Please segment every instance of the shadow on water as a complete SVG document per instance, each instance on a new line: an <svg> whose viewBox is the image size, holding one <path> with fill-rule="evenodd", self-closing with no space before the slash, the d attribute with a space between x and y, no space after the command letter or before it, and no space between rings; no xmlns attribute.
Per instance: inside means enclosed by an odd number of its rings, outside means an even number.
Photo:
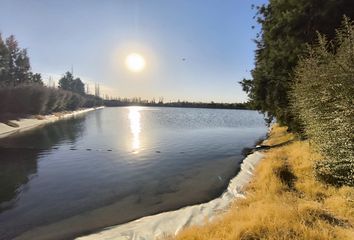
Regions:
<svg viewBox="0 0 354 240"><path fill-rule="evenodd" d="M97 129L101 132L102 132L102 111L96 111L95 114L95 120Z"/></svg>
<svg viewBox="0 0 354 240"><path fill-rule="evenodd" d="M67 141L74 143L77 138L81 136L84 129L84 117L79 117L60 121L40 128L33 132L31 131L26 132L5 138L0 140L0 213L14 207L18 198L21 193L26 190L27 184L31 178L35 177L37 172L37 162L42 152L52 149L55 149L55 145L59 144L60 142Z"/></svg>
<svg viewBox="0 0 354 240"><path fill-rule="evenodd" d="M242 149L241 153L243 157L246 157L254 152L257 148L257 146L261 145L263 141L267 138L267 135L263 136L257 139L253 145L254 146L256 147L246 147Z"/></svg>

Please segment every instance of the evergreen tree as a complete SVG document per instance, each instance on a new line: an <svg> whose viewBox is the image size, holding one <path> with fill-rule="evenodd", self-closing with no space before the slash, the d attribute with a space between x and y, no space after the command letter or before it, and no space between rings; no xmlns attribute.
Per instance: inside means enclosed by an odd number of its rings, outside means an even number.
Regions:
<svg viewBox="0 0 354 240"><path fill-rule="evenodd" d="M5 86L8 82L7 73L8 75L9 61L9 52L3 39L2 40L2 36L0 33L0 86Z"/></svg>
<svg viewBox="0 0 354 240"><path fill-rule="evenodd" d="M74 80L74 77L71 72L67 71L64 75L59 81L59 88L65 90L75 92L83 95L84 93L85 95L85 86L83 82L82 82L80 78L75 78Z"/></svg>
<svg viewBox="0 0 354 240"><path fill-rule="evenodd" d="M7 38L5 43L0 34L0 85L9 87L10 86L16 86L22 84L33 84L31 83L39 84L43 84L40 74L34 74L29 70L31 69L30 64L29 58L27 55L27 50L19 48L17 41L13 35Z"/></svg>
<svg viewBox="0 0 354 240"><path fill-rule="evenodd" d="M73 91L82 95L85 94L85 86L83 82L82 82L80 78L76 78L75 80L74 78L73 85Z"/></svg>
<svg viewBox="0 0 354 240"><path fill-rule="evenodd" d="M291 130L300 131L300 124L288 107L290 106L289 91L294 80L294 69L298 61L300 56L306 52L306 45L316 42L317 36L316 31L326 35L329 39L333 39L335 35L335 29L339 27L344 14L354 19L354 1L350 0L270 0L269 4L258 7L257 20L261 25L262 29L256 42L257 46L255 67L252 71L252 79L244 79L241 83L244 89L247 93L254 107L268 114L271 118L274 117L282 124L287 124Z"/></svg>
<svg viewBox="0 0 354 240"><path fill-rule="evenodd" d="M18 43L14 36L12 35L6 39L6 45L10 54L9 62L9 66L8 73L7 77L10 84L15 86L20 84L23 83L29 82L29 76L30 68L29 59L27 55L27 51L25 49L21 49L18 47Z"/></svg>
<svg viewBox="0 0 354 240"><path fill-rule="evenodd" d="M42 79L41 74L37 73L32 73L31 71L29 75L30 77L30 82L34 84L38 84L43 85L43 83Z"/></svg>
<svg viewBox="0 0 354 240"><path fill-rule="evenodd" d="M58 85L59 88L65 90L72 91L72 88L73 76L70 71L69 73L69 71L65 73L63 77L59 80Z"/></svg>

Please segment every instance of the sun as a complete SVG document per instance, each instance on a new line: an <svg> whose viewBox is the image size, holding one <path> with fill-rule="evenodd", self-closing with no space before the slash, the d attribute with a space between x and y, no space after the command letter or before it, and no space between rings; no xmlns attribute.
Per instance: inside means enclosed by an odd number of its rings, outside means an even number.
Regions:
<svg viewBox="0 0 354 240"><path fill-rule="evenodd" d="M143 56L137 53L131 53L126 57L125 62L126 66L130 71L135 72L140 72L143 70L144 70L146 64L145 60Z"/></svg>

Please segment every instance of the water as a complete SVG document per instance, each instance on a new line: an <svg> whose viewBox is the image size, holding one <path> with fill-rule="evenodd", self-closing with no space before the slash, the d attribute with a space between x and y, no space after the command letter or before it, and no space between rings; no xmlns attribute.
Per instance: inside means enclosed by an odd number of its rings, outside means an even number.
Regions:
<svg viewBox="0 0 354 240"><path fill-rule="evenodd" d="M0 139L0 239L65 239L96 231L105 227L126 222L140 217L199 203L208 201L220 195L227 185L229 180L237 173L242 156L241 152L243 148L253 146L258 139L265 136L266 130L262 116L254 111L181 108L133 107L122 107L97 110L71 119L59 121L12 137Z"/></svg>

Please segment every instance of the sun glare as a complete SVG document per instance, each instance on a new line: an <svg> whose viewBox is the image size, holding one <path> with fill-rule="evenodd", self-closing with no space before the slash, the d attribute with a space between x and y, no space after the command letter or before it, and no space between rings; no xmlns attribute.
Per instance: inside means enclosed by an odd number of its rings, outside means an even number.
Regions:
<svg viewBox="0 0 354 240"><path fill-rule="evenodd" d="M138 72L142 71L145 67L145 60L140 54L136 53L130 53L126 58L125 62L126 66L130 71L134 72Z"/></svg>
<svg viewBox="0 0 354 240"><path fill-rule="evenodd" d="M129 107L129 115L128 115L130 123L130 127L132 135L132 147L133 153L138 153L138 151L140 147L140 134L141 130L140 117L141 119L140 111L140 107L136 107L132 106L134 107Z"/></svg>

